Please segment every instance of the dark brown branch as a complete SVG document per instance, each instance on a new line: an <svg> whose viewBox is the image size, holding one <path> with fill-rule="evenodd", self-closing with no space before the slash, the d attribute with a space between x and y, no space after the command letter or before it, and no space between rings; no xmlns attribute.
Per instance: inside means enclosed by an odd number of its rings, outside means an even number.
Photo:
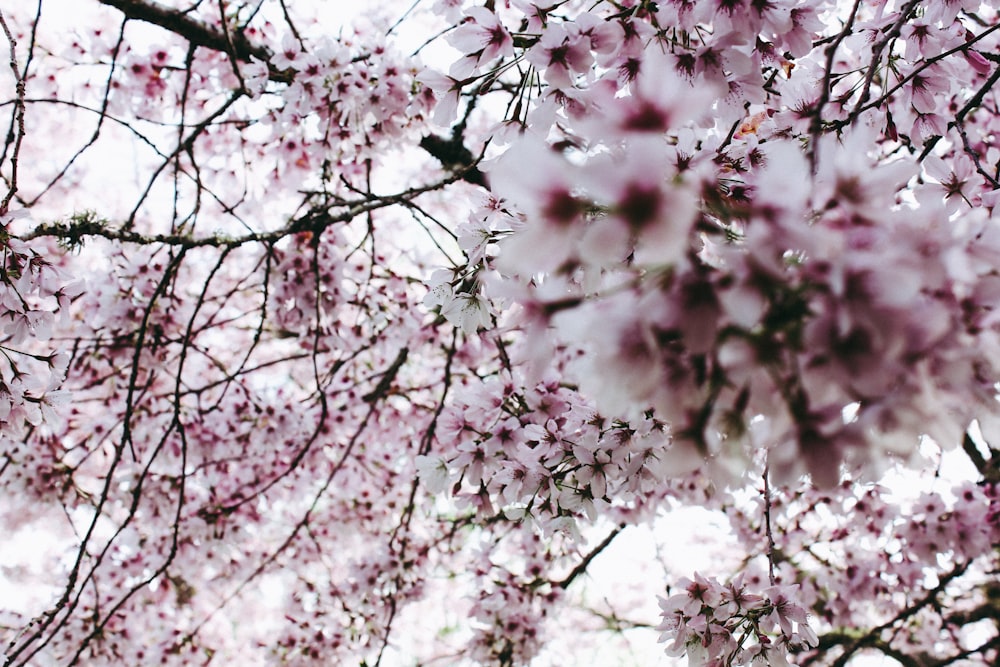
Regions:
<svg viewBox="0 0 1000 667"><path fill-rule="evenodd" d="M394 205L404 205L421 194L437 190L460 179L460 175L450 174L435 182L390 195L372 195L369 199L344 202L336 205L347 209L336 214L326 210L314 210L276 230L268 232L253 232L238 236L231 236L219 234L198 237L187 234L144 234L125 228L111 228L108 222L90 214L80 214L69 222L43 223L17 238L28 240L44 237L54 237L69 245L78 245L85 237L100 237L110 240L141 245L160 244L184 248L205 247L235 247L250 243L272 243L282 238L302 232L319 233L337 222L348 222L365 213Z"/></svg>
<svg viewBox="0 0 1000 667"><path fill-rule="evenodd" d="M447 139L433 134L429 134L421 139L419 146L440 162L444 168L457 174L465 181L485 188L489 187L485 176L476 166L478 160L464 144L461 134Z"/></svg>
<svg viewBox="0 0 1000 667"><path fill-rule="evenodd" d="M382 375L381 379L373 390L361 398L366 402L371 403L383 398L388 394L392 384L399 370L405 362L409 352L408 348L404 347L399 350L396 358Z"/></svg>
<svg viewBox="0 0 1000 667"><path fill-rule="evenodd" d="M13 151L11 157L11 168L8 191L0 203L0 216L7 214L9 206L18 189L17 183L18 161L22 142L25 135L25 124L24 120L25 106L25 80L18 66L16 56L17 43L8 26L1 11L0 13L0 26L8 42L10 51L10 60L9 64L15 79L14 124L15 134L13 138Z"/></svg>
<svg viewBox="0 0 1000 667"><path fill-rule="evenodd" d="M983 176L995 189L1000 187L1000 182L986 171L983 167L979 153L971 146L964 122L966 115L981 105L986 95L1000 79L1000 66L998 66L980 89L956 115L954 121L950 124L958 129L965 151L973 161L977 172Z"/></svg>
<svg viewBox="0 0 1000 667"><path fill-rule="evenodd" d="M572 582L579 576L586 571L590 564L603 550L607 548L626 526L626 524L621 523L605 537L605 539L600 543L583 558L564 579L556 584L563 589L567 589Z"/></svg>
<svg viewBox="0 0 1000 667"><path fill-rule="evenodd" d="M986 481L991 482L1000 482L1000 458L990 444L986 445L992 455L988 460L980 450L976 443L967 432L963 438L962 447L963 451L969 458Z"/></svg>
<svg viewBox="0 0 1000 667"><path fill-rule="evenodd" d="M895 649L886 641L878 637L867 637L864 643L864 648L873 649L895 660L905 667L925 667L928 663L929 657L925 655L919 656L912 656ZM817 648L818 654L808 660L805 664L811 664L828 650L837 646L845 646L845 653L838 657L838 662L846 656L852 656L858 649L856 637L848 633L835 631L823 635Z"/></svg>
<svg viewBox="0 0 1000 667"><path fill-rule="evenodd" d="M825 106L829 103L832 87L833 68L837 51L844 40L852 33L857 14L861 4L861 0L855 0L851 9L850 14L842 29L827 47L824 52L825 56L824 76L821 87L820 95L811 112L812 117L810 125L810 145L808 154L812 173L815 172L818 164L818 150L819 138L823 130L822 116Z"/></svg>
<svg viewBox="0 0 1000 667"><path fill-rule="evenodd" d="M985 656L987 651L1000 648L1000 635L993 637L980 645L969 649L966 649L955 655L944 658L934 662L926 663L931 667L944 667L958 662L972 655L980 654Z"/></svg>
<svg viewBox="0 0 1000 667"><path fill-rule="evenodd" d="M243 62L248 62L252 59L268 62L273 54L265 47L252 44L241 31L225 33L192 18L184 13L161 6L156 2L141 0L97 0L103 4L116 8L129 18L154 24L187 39L191 44L230 54Z"/></svg>
<svg viewBox="0 0 1000 667"><path fill-rule="evenodd" d="M846 645L843 653L837 660L832 663L832 667L844 667L856 652L863 648L870 647L881 649L878 645L881 641L881 635L883 631L896 625L917 613L920 609L933 602L949 583L966 572L970 563L958 563L950 572L940 575L936 586L927 592L925 596L901 610L894 618L874 628L849 642L845 641L842 634L834 633L821 637L819 649L828 648L832 645Z"/></svg>

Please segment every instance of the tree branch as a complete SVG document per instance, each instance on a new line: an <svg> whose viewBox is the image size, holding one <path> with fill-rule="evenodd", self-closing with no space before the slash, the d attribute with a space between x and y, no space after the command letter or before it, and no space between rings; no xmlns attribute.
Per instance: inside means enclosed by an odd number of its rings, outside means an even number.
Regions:
<svg viewBox="0 0 1000 667"><path fill-rule="evenodd" d="M399 370L405 362L409 351L407 347L403 347L399 351L395 359L383 374L376 387L370 392L361 397L365 402L372 403L383 398L388 394L392 384Z"/></svg>
<svg viewBox="0 0 1000 667"><path fill-rule="evenodd" d="M235 247L250 243L271 243L287 236L302 232L320 232L337 222L347 222L364 213L395 205L404 205L421 194L437 190L461 178L461 174L450 174L435 182L390 195L381 196L372 195L370 199L340 202L333 207L345 209L337 213L321 208L314 209L276 230L268 232L253 232L238 236L218 234L197 237L189 234L144 234L125 228L111 228L109 222L89 213L76 214L67 222L40 223L28 232L14 236L26 241L42 237L53 237L71 246L80 244L83 238L94 236L126 243L141 245L160 244L184 248L205 247Z"/></svg>
<svg viewBox="0 0 1000 667"><path fill-rule="evenodd" d="M958 563L950 572L939 575L938 584L921 598L903 609L892 619L871 629L862 635L847 641L847 636L842 633L829 633L820 638L819 651L837 645L844 645L844 652L837 660L832 663L832 667L844 667L856 652L863 648L872 647L884 652L883 643L881 633L912 616L935 599L951 581L965 573L969 566L970 562Z"/></svg>
<svg viewBox="0 0 1000 667"><path fill-rule="evenodd" d="M251 44L241 31L230 33L228 39L226 34L189 16L182 12L164 7L155 2L140 0L97 0L103 4L116 8L130 19L151 23L183 37L192 44L228 53L247 63L253 58L266 62L274 55L265 47Z"/></svg>
<svg viewBox="0 0 1000 667"><path fill-rule="evenodd" d="M0 12L0 25L9 45L10 53L9 66L13 73L15 81L14 120L15 135L13 139L13 151L11 157L11 166L8 191L0 203L0 216L7 214L10 204L18 189L17 181L18 163L21 145L25 134L25 124L24 120L25 108L25 80L18 66L16 54L17 43L7 24L2 12Z"/></svg>
<svg viewBox="0 0 1000 667"><path fill-rule="evenodd" d="M627 524L621 523L605 537L605 539L586 555L580 563L576 565L573 569L562 581L558 582L558 586L563 589L567 589L570 584L581 574L586 571L593 559L609 546L616 537L626 526Z"/></svg>

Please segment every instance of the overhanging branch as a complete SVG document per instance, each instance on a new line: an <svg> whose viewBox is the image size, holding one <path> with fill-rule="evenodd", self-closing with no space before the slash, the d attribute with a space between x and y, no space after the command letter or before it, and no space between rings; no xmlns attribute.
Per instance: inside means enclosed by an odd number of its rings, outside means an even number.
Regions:
<svg viewBox="0 0 1000 667"><path fill-rule="evenodd" d="M268 64L271 79L286 82L290 80L289 74L275 69L269 64L273 53L264 46L251 43L241 31L233 31L228 34L193 18L185 13L165 7L151 0L97 0L103 4L116 8L128 18L153 24L163 28L182 37L192 44L228 54L241 61L246 62L256 59Z"/></svg>

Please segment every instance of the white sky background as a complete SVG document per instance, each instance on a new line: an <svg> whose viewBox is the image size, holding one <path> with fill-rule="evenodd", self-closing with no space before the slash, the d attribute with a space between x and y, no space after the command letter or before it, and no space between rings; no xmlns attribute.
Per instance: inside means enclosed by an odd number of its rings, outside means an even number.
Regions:
<svg viewBox="0 0 1000 667"><path fill-rule="evenodd" d="M587 598L596 601L618 599L623 591L645 591L645 604L621 614L630 619L656 623L658 619L657 595L663 593L666 581L656 560L662 559L676 576L691 576L698 567L707 574L725 576L727 564L719 560L718 542L725 542L728 531L722 516L699 508L690 508L667 515L652 529L632 527L627 529L592 563L585 580L573 584L585 589ZM22 563L26 544L50 553L57 538L56 533L26 534L22 531L0 539L0 598L7 609L24 611L30 597L35 599L37 592L25 590L44 579L46 564L39 562L17 569L5 567L4 563ZM294 0L295 9L308 8L332 34L352 20L364 20L376 11L394 22L411 3L407 0L400 2L369 2L365 0ZM646 666L686 664L664 656L662 645L655 643L656 630L643 630L628 634L634 638L630 655L621 655L617 647L592 655L592 665L641 665ZM45 0L46 21L60 21L58 28L70 32L97 3L90 0ZM955 480L975 478L978 474L961 451L952 451L943 456L938 490ZM425 20L403 22L396 31L396 42L403 53L411 53L431 35L432 24ZM927 480L910 473L895 473L886 478L887 485L901 497L915 496L927 488ZM454 53L439 40L439 45L422 52L423 61L445 69ZM852 667L894 667L900 663L879 655L851 661ZM544 654L535 665L562 665L556 648ZM125 146L117 159L133 159L134 154ZM399 665L408 664L407 656L397 655ZM149 27L151 36L160 33L160 28ZM429 6L432 0L422 0L421 7ZM637 561L651 567L634 567Z"/></svg>

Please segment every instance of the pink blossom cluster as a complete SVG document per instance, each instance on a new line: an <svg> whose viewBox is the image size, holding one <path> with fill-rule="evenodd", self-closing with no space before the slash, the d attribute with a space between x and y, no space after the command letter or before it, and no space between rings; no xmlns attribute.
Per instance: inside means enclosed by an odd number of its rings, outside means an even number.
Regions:
<svg viewBox="0 0 1000 667"><path fill-rule="evenodd" d="M869 642L885 630L887 646L909 655L955 655L983 640L964 636L961 626L984 602L979 593L969 591L967 580L982 577L996 565L991 546L1000 540L998 485L963 482L951 487L932 487L905 501L884 486L846 481L834 489L822 490L809 486L773 494L766 503L762 496L750 512L732 498L720 501L740 542L755 556L743 577L750 586L764 586L769 578L766 552L774 553L773 578L781 586L794 581L798 590L794 599L811 611L811 626L820 635L833 632L824 650L847 645L873 628ZM824 648L797 647L803 665L823 657ZM836 628L855 628L859 635L836 636ZM772 531L773 545L767 545L767 522L782 528ZM921 479L908 482L916 488L928 488ZM934 610L943 606L949 611L942 615Z"/></svg>
<svg viewBox="0 0 1000 667"><path fill-rule="evenodd" d="M718 484L739 484L762 450L774 480L790 484L804 471L826 489L839 483L842 465L876 475L891 461L912 460L922 434L953 448L973 420L990 421L999 368L992 282L1000 260L996 239L995 116L974 111L992 82L996 11L978 4L939 3L918 12L914 4L854 6L840 34L820 19L820 3L743 7L741 3L667 2L551 9L520 2L466 11L450 42L464 54L445 76L421 75L440 98L438 114L454 119L465 90L498 80L517 91L492 139L505 147L487 168L492 194L458 231L468 264L436 274L426 303L468 333L505 325L527 337L516 359L556 369L595 411L630 430L652 418L674 461L651 475L659 482L705 464ZM482 404L463 399L454 422L458 457L428 463L442 489L454 481L491 514L498 503L513 518L536 517L558 493L534 491L522 512L510 504L519 494L546 486L536 458L510 457L513 448L492 440L526 427L522 413L483 420ZM569 433L546 426L545 439L564 442L561 466L583 476L584 492L606 491L609 507L628 498L607 471L634 453L620 443L605 451L580 447L580 435L595 427L578 417ZM915 565L948 551L948 540L929 537L942 526L905 538ZM490 377L494 389L483 403L502 416L506 398L520 393ZM989 551L989 531L977 530L969 554ZM889 585L864 593L864 599L890 599ZM713 645L709 629L693 645ZM833 588L816 599L841 599Z"/></svg>
<svg viewBox="0 0 1000 667"><path fill-rule="evenodd" d="M290 331L315 331L329 316L330 311L335 311L341 300L343 260L337 251L346 241L333 230L329 230L323 234L328 237L321 241L308 232L296 235L288 248L275 248L270 260L274 265L274 272L282 278L275 284L270 296L277 324Z"/></svg>
<svg viewBox="0 0 1000 667"><path fill-rule="evenodd" d="M485 517L500 511L506 518L535 524L545 533L561 532L579 536L578 521L593 520L602 515L638 517L652 510L661 491L661 482L691 468L689 462L678 459L663 434L664 425L651 417L627 423L602 417L575 392L552 379L521 387L501 376L467 390L444 413L440 427L441 451L418 462L422 478L432 491L443 491L451 487L455 494Z"/></svg>
<svg viewBox="0 0 1000 667"><path fill-rule="evenodd" d="M888 455L908 457L927 428L942 444L955 445L972 419L991 411L998 356L988 294L998 257L992 227L990 184L967 156L986 156L986 147L956 157L956 175L929 158L925 184L918 161L910 156L885 159L900 139L885 136L856 99L856 121L844 110L840 139L815 134L816 99L804 102L795 95L818 94L822 83L775 56L778 43L788 56L806 57L817 22L815 4L749 14L757 20L737 20L736 9L706 3L664 4L656 14L639 5L623 16L583 12L566 25L543 9L522 7L531 39L522 38L525 59L548 81L524 135L516 138L489 171L495 200L463 229L470 265L442 281L431 303L469 330L487 326L494 313L486 299L520 305L533 336L555 336L586 351L568 370L602 411L624 420L651 407L690 456L726 460L764 446L773 451L773 470L787 480L805 469L826 485L836 482L841 461L866 466ZM468 52L455 80L475 71L501 71L518 50L505 35L505 13L469 13L452 43ZM692 50L652 29L671 24L691 34L699 24L712 26L706 46ZM647 36L654 46L641 49L601 37L609 28ZM939 44L945 55L979 57L979 37L966 35L968 48ZM929 34L963 24L952 12L932 13ZM957 61L925 52L919 68L926 87L932 68ZM864 60L878 55L852 38L844 56ZM962 90L974 90L984 73L971 69ZM888 13L861 24L868 31L891 20ZM963 218L950 223L949 217L964 204ZM825 156L814 170L808 159ZM558 142L543 138L550 127Z"/></svg>
<svg viewBox="0 0 1000 667"><path fill-rule="evenodd" d="M545 617L561 597L561 591L558 587L531 577L530 571L521 576L487 562L480 565L479 575L489 575L490 581L473 602L471 612L476 623L473 638L470 645L469 657L481 664L528 664L537 654L545 641ZM539 566L533 571L536 576L545 571Z"/></svg>
<svg viewBox="0 0 1000 667"><path fill-rule="evenodd" d="M37 428L57 429L61 421L61 408L69 401L69 394L59 388L64 378L68 356L52 340L57 317L66 318L72 299L80 294L80 284L72 284L63 270L48 259L53 250L30 245L10 236L8 228L14 219L27 217L23 211L0 216L0 356L0 437L5 455L20 458L25 455L18 443L27 433Z"/></svg>
<svg viewBox="0 0 1000 667"><path fill-rule="evenodd" d="M806 609L798 603L797 586L771 586L758 594L750 592L740 576L725 585L712 578L706 578L695 573L694 580L682 579L676 583L681 591L660 601L663 620L658 629L664 631L660 641L672 642L667 649L668 655L687 655L690 665L715 667L760 664L779 666L788 664L785 656L789 648L797 650L817 645L818 641L815 631L809 625Z"/></svg>
<svg viewBox="0 0 1000 667"><path fill-rule="evenodd" d="M339 39L319 38L307 42L287 33L269 64L291 79L291 83L276 90L260 72L261 63L255 62L245 68L250 76L257 73L252 93L263 95L271 109L260 121L260 129L266 131L262 138L250 140L262 149L280 146L276 171L297 174L320 173L324 180L336 180L330 169L333 164L359 175L390 156L399 146L418 139L427 105L426 98L413 95L417 67L382 41L375 31L357 29Z"/></svg>

